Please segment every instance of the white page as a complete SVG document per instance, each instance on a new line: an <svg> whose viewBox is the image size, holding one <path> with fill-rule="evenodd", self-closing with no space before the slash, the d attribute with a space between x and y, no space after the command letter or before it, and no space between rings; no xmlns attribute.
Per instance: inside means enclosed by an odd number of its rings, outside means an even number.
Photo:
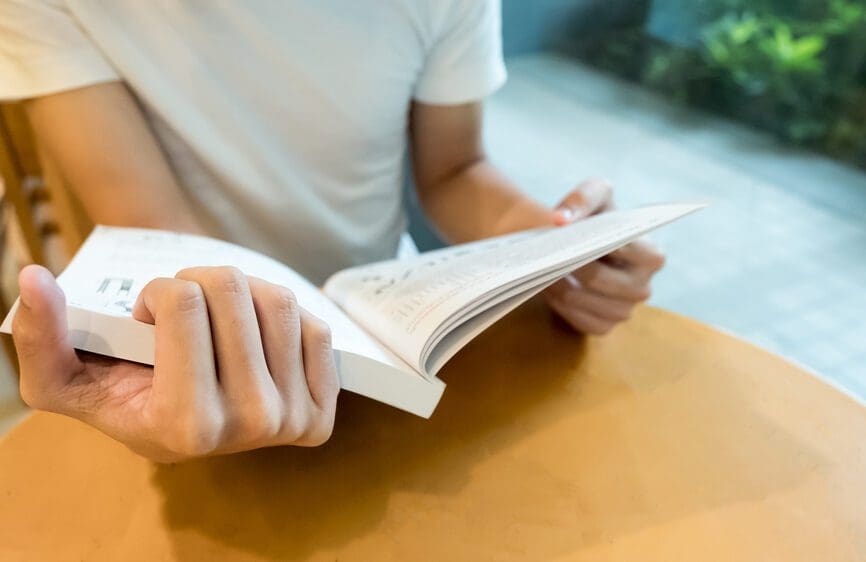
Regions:
<svg viewBox="0 0 866 562"><path fill-rule="evenodd" d="M275 260L233 244L199 236L143 229L117 228L99 226L59 278L59 282L67 296L68 305L120 316L130 316L132 306L144 284L157 277L173 277L181 269L197 266L235 266L245 273L290 288L295 294L300 305L329 324L332 329L334 348L359 353L387 363L391 362L392 355L380 344L363 331L313 285L294 271Z"/></svg>
<svg viewBox="0 0 866 562"><path fill-rule="evenodd" d="M415 259L384 262L341 271L326 283L325 293L373 335L387 340L392 350L420 372L424 371L425 355L436 335L441 335L441 327L472 304L513 286L517 282L530 283L548 271L569 263L577 263L605 248L612 249L676 219L700 209L702 205L660 205L631 210L606 213L565 227L531 231L423 254Z"/></svg>
<svg viewBox="0 0 866 562"><path fill-rule="evenodd" d="M330 325L340 367L341 387L428 417L441 395L444 385L432 385L350 319L314 286L295 272L277 261L247 249L228 243L204 237L153 230L105 227L96 228L58 280L67 298L70 336L76 348L153 365L154 327L131 319L131 310L141 289L151 280L158 277L173 277L180 270L188 267L233 265L243 272L289 288L294 292L300 305ZM10 333L13 308L0 330Z"/></svg>
<svg viewBox="0 0 866 562"><path fill-rule="evenodd" d="M520 285L499 295L481 307L476 308L473 313L464 314L448 329L429 341L422 358L425 375L435 376L445 363L474 338L504 316L575 269L592 262L606 254L603 250L596 254L586 257L533 279L531 283Z"/></svg>

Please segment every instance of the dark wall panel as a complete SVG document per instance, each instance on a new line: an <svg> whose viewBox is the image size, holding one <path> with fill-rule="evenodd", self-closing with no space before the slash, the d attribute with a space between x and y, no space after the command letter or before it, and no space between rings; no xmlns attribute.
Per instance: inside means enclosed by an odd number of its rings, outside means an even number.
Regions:
<svg viewBox="0 0 866 562"><path fill-rule="evenodd" d="M512 55L528 53L546 49L567 47L579 40L581 34L597 32L640 14L645 8L647 0L502 0L503 20L503 30L506 55Z"/></svg>

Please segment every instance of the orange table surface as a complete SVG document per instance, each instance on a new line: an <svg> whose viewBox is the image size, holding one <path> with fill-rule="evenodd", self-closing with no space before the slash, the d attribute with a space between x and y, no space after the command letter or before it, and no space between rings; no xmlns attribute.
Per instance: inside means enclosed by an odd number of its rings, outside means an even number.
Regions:
<svg viewBox="0 0 866 562"><path fill-rule="evenodd" d="M318 449L280 448L168 466L153 465L81 423L51 414L35 413L0 441L0 560L352 560L811 561L866 560L866 407L779 358L691 320L652 308L642 308L632 321L604 339L581 339L561 329L538 303L530 303L496 325L453 360L442 374L449 386L433 419L425 421L349 393L342 394L334 437Z"/></svg>

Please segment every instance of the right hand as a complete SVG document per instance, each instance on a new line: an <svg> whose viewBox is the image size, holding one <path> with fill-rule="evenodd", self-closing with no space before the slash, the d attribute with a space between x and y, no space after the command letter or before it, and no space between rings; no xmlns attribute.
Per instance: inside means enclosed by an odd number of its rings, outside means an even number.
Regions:
<svg viewBox="0 0 866 562"><path fill-rule="evenodd" d="M231 267L191 268L179 272L174 279L155 279L142 290L134 309L134 318L155 325L155 367L75 351L69 342L64 295L49 272L39 266L29 266L20 273L21 299L12 329L20 365L20 389L23 400L31 407L67 415L91 425L128 446L132 450L157 462L174 462L200 456L233 453L267 446L284 445L316 446L326 441L332 432L339 385L328 325L299 307L290 290L250 277Z"/></svg>

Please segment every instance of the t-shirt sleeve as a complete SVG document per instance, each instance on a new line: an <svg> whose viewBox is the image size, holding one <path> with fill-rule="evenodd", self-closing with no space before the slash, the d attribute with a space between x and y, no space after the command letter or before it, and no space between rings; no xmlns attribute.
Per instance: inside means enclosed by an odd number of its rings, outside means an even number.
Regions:
<svg viewBox="0 0 866 562"><path fill-rule="evenodd" d="M0 0L0 100L24 99L119 79L117 73L79 25L62 0Z"/></svg>
<svg viewBox="0 0 866 562"><path fill-rule="evenodd" d="M507 75L503 58L501 20L501 6L499 0L455 0L435 34L415 89L414 98L423 103L446 105L460 104L480 100L492 93L504 84Z"/></svg>

